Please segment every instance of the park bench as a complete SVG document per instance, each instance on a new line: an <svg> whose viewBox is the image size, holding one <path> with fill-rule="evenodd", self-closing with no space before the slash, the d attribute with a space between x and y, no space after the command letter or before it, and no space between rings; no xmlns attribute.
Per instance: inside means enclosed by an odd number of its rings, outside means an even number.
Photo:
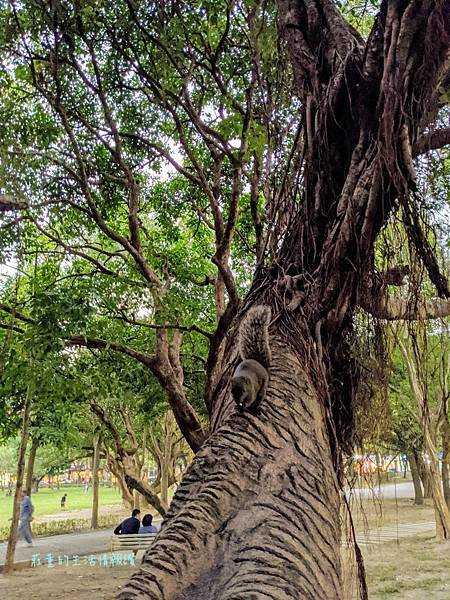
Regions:
<svg viewBox="0 0 450 600"><path fill-rule="evenodd" d="M131 534L111 535L111 552L116 551L132 551L136 554L140 550L146 550L151 546L157 533L146 533L144 534Z"/></svg>

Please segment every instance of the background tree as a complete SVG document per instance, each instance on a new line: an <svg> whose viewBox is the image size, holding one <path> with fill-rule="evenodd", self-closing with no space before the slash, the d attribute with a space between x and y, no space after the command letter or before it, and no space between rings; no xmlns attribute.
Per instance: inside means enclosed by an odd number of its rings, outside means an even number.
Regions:
<svg viewBox="0 0 450 600"><path fill-rule="evenodd" d="M441 350L434 361L430 360L433 350L428 350L424 343L424 330L417 332L417 327L414 334L404 338L404 333L400 330L397 341L407 368L411 391L417 405L418 421L420 423L424 450L429 463L429 474L431 486L431 490L436 516L436 535L439 540L450 538L450 514L444 497L438 463L437 452L437 432L439 424L439 417L440 407L435 412L434 424L430 400L432 386L427 384L431 374L427 367L433 366L434 376L437 368L439 371L444 356L448 356L448 349L439 344L438 350ZM432 366L432 362L438 363ZM443 349L444 355L440 354Z"/></svg>

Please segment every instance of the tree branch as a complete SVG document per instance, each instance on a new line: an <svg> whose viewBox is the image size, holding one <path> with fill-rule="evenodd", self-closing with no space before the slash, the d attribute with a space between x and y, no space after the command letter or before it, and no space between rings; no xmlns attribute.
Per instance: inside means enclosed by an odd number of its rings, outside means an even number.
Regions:
<svg viewBox="0 0 450 600"><path fill-rule="evenodd" d="M80 346L93 349L109 349L123 353L137 360L152 370L155 369L156 363L155 357L138 351L130 347L120 343L110 342L96 338L91 338L84 336L69 336L71 337L64 338L67 346Z"/></svg>
<svg viewBox="0 0 450 600"><path fill-rule="evenodd" d="M107 315L115 319L123 321L130 324L138 326L156 330L160 329L171 330L171 329L180 331L185 332L192 332L194 331L212 340L213 334L201 328L194 324L190 326L182 326L178 324L173 324L157 325L137 320L130 318L123 314L121 316L115 315Z"/></svg>
<svg viewBox="0 0 450 600"><path fill-rule="evenodd" d="M15 308L0 302L0 310L2 310L7 313L12 315L15 318L20 320L20 321L32 324L34 323L33 319L22 313Z"/></svg>
<svg viewBox="0 0 450 600"><path fill-rule="evenodd" d="M166 509L157 495L153 493L152 489L149 484L144 481L135 478L126 473L125 474L125 481L129 489L133 489L137 491L144 496L147 500L159 513L163 518L166 513Z"/></svg>
<svg viewBox="0 0 450 600"><path fill-rule="evenodd" d="M22 200L17 199L10 194L0 194L0 212L12 211L23 210L29 207L28 203Z"/></svg>
<svg viewBox="0 0 450 600"><path fill-rule="evenodd" d="M404 320L407 321L433 319L444 318L450 316L450 299L434 298L429 300L417 299L409 300L391 296L387 296L381 292L379 295L364 298L360 300L360 306L367 312L378 318L390 321Z"/></svg>
<svg viewBox="0 0 450 600"><path fill-rule="evenodd" d="M109 417L104 409L93 401L91 401L90 404L91 411L96 415L110 433L114 441L116 448L116 453L121 460L123 460L125 454L125 450L121 440L120 435L117 429Z"/></svg>
<svg viewBox="0 0 450 600"><path fill-rule="evenodd" d="M0 322L0 329L6 330L9 331L14 331L18 333L23 333L26 331L25 330L16 326Z"/></svg>
<svg viewBox="0 0 450 600"><path fill-rule="evenodd" d="M426 134L419 138L414 145L413 150L413 157L416 157L429 151L434 150L440 149L449 144L450 144L450 128L445 128L443 129L438 129L432 132Z"/></svg>

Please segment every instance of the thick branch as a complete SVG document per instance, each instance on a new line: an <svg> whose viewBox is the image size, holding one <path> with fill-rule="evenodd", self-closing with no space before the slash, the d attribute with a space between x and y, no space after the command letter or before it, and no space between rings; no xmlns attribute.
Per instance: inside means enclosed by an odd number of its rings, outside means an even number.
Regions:
<svg viewBox="0 0 450 600"><path fill-rule="evenodd" d="M16 198L9 194L0 194L0 212L13 211L22 210L28 208L28 204L24 201Z"/></svg>
<svg viewBox="0 0 450 600"><path fill-rule="evenodd" d="M30 323L32 324L34 322L31 318L24 314L20 312L15 308L0 302L0 310L2 310L7 313L12 315L15 318L23 322Z"/></svg>
<svg viewBox="0 0 450 600"><path fill-rule="evenodd" d="M209 412L211 412L214 389L217 383L217 379L220 368L219 359L225 338L233 320L237 313L238 306L230 302L224 312L219 319L216 331L210 345L206 366L207 379L205 389L205 403Z"/></svg>
<svg viewBox="0 0 450 600"><path fill-rule="evenodd" d="M165 391L170 405L177 423L186 440L193 451L197 452L204 442L206 436L201 423L196 412L190 404L186 396L183 386L183 377L181 365L175 358L176 348L170 348L167 334L167 330L161 329L157 331L157 354L155 362L154 373L160 383ZM176 337L175 344L178 344L181 333L178 332ZM172 364L171 359L175 361L175 365Z"/></svg>
<svg viewBox="0 0 450 600"><path fill-rule="evenodd" d="M390 321L399 320L419 320L443 318L450 316L450 299L436 298L428 300L419 299L414 301L404 299L390 296L381 293L377 296L367 297L360 302L360 306L369 313L378 318Z"/></svg>
<svg viewBox="0 0 450 600"><path fill-rule="evenodd" d="M116 448L116 453L122 460L125 453L125 450L122 443L119 432L103 408L91 400L90 405L92 411L99 419L107 429L110 433L113 438Z"/></svg>
<svg viewBox="0 0 450 600"><path fill-rule="evenodd" d="M14 331L18 333L24 333L24 329L20 328L16 326L1 322L0 323L0 329L3 329L9 331Z"/></svg>
<svg viewBox="0 0 450 600"><path fill-rule="evenodd" d="M129 489L132 489L137 491L144 496L149 503L157 510L162 517L164 517L166 513L166 509L157 495L153 493L152 489L145 481L139 480L125 473L125 481Z"/></svg>
<svg viewBox="0 0 450 600"><path fill-rule="evenodd" d="M432 132L424 135L418 139L413 148L413 156L415 157L425 153L431 150L435 150L440 149L449 144L450 144L450 128L445 128L443 129L439 129Z"/></svg>

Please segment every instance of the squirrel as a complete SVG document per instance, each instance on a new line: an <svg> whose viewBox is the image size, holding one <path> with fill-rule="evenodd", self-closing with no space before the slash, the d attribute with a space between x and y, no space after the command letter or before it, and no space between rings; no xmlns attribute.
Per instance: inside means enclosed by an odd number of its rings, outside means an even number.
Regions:
<svg viewBox="0 0 450 600"><path fill-rule="evenodd" d="M242 360L236 368L231 381L231 391L239 412L247 410L253 414L257 413L260 403L264 400L269 380L269 371L271 356L268 331L271 317L270 307L261 305L250 308L240 325L238 336L239 351Z"/></svg>

